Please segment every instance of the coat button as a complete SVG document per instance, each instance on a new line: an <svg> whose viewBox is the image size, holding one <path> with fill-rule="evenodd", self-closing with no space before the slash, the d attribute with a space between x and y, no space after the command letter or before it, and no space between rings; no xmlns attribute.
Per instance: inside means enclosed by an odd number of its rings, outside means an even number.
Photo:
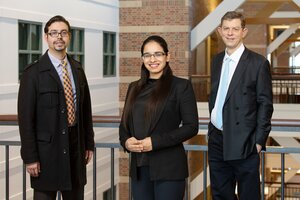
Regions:
<svg viewBox="0 0 300 200"><path fill-rule="evenodd" d="M63 149L63 153L66 154L67 153L66 149Z"/></svg>
<svg viewBox="0 0 300 200"><path fill-rule="evenodd" d="M236 125L239 125L239 122L236 122Z"/></svg>
<svg viewBox="0 0 300 200"><path fill-rule="evenodd" d="M65 113L65 109L63 108L61 111L62 115L63 114Z"/></svg>
<svg viewBox="0 0 300 200"><path fill-rule="evenodd" d="M64 135L66 134L66 130L64 128L62 131L63 136Z"/></svg>

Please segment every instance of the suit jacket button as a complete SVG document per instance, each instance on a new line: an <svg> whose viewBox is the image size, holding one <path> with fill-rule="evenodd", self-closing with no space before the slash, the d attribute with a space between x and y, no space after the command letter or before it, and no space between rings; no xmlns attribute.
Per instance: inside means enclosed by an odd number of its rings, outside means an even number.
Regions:
<svg viewBox="0 0 300 200"><path fill-rule="evenodd" d="M66 134L66 130L64 128L62 131L63 136L64 135Z"/></svg>
<svg viewBox="0 0 300 200"><path fill-rule="evenodd" d="M66 149L63 149L63 153L66 154L67 153Z"/></svg>
<svg viewBox="0 0 300 200"><path fill-rule="evenodd" d="M236 125L239 125L239 122L236 122Z"/></svg>
<svg viewBox="0 0 300 200"><path fill-rule="evenodd" d="M65 113L65 109L62 109L61 112L62 114Z"/></svg>

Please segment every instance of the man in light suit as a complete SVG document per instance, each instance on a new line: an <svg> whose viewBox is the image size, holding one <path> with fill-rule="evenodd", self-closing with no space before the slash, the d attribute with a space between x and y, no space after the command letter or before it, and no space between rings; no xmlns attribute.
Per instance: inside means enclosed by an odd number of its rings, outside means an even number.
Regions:
<svg viewBox="0 0 300 200"><path fill-rule="evenodd" d="M210 120L208 131L208 150L210 173L210 177L213 200L232 200L236 199L235 190L236 184L238 187L238 196L239 200L260 200L260 190L259 167L260 163L259 156L260 151L265 148L266 142L271 129L271 119L273 111L272 94L272 86L270 68L269 62L262 56L248 49L243 45L243 41L248 31L245 27L245 20L242 14L233 11L229 11L223 16L218 31L226 47L225 51L218 54L213 60L211 74L211 90L209 102Z"/></svg>
<svg viewBox="0 0 300 200"><path fill-rule="evenodd" d="M84 200L84 186L86 183L86 165L92 158L94 147L94 135L92 121L92 116L90 94L86 77L80 63L76 61L65 52L70 40L71 35L69 22L63 16L53 16L46 24L44 30L44 38L47 43L49 48L45 54L37 61L31 64L24 70L20 83L18 102L18 114L21 143L21 156L31 177L31 186L34 190L34 200L55 200L57 191L61 191L64 200Z"/></svg>

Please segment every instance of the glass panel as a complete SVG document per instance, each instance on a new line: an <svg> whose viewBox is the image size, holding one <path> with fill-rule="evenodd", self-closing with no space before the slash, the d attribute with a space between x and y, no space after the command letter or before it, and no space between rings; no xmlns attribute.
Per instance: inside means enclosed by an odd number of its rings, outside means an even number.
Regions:
<svg viewBox="0 0 300 200"><path fill-rule="evenodd" d="M108 56L104 56L103 63L103 75L108 75Z"/></svg>
<svg viewBox="0 0 300 200"><path fill-rule="evenodd" d="M104 33L103 40L103 49L104 53L107 53L108 51L108 33Z"/></svg>
<svg viewBox="0 0 300 200"><path fill-rule="evenodd" d="M41 26L39 25L31 25L31 50L38 50L40 49L41 39Z"/></svg>
<svg viewBox="0 0 300 200"><path fill-rule="evenodd" d="M74 42L73 46L73 50L74 52L78 52L79 41L78 40L78 34L79 36L78 30L74 30L74 38L73 42Z"/></svg>
<svg viewBox="0 0 300 200"><path fill-rule="evenodd" d="M110 53L114 54L115 52L115 34L111 34L110 43Z"/></svg>
<svg viewBox="0 0 300 200"><path fill-rule="evenodd" d="M29 61L29 57L28 54L19 54L19 79L21 78L22 72L23 72L25 67L27 66Z"/></svg>
<svg viewBox="0 0 300 200"><path fill-rule="evenodd" d="M19 23L19 48L20 50L24 50L28 49L28 37L29 29L29 25L24 23Z"/></svg>
<svg viewBox="0 0 300 200"><path fill-rule="evenodd" d="M115 56L111 56L111 75L116 75L115 70L116 66L115 68L116 65L115 63L116 61L116 60Z"/></svg>
<svg viewBox="0 0 300 200"><path fill-rule="evenodd" d="M103 75L106 76L114 76L116 73L116 51L116 34L114 33L104 33L103 36L103 49L104 53L103 60Z"/></svg>
<svg viewBox="0 0 300 200"><path fill-rule="evenodd" d="M70 51L74 51L74 44L75 36L75 32L72 28L71 30L71 38L70 43L68 49Z"/></svg>
<svg viewBox="0 0 300 200"><path fill-rule="evenodd" d="M31 59L30 63L31 62L35 62L34 61L38 60L41 55L42 54L32 54Z"/></svg>
<svg viewBox="0 0 300 200"><path fill-rule="evenodd" d="M85 56L81 55L79 56L80 60L79 60L82 65L84 65L84 57Z"/></svg>
<svg viewBox="0 0 300 200"><path fill-rule="evenodd" d="M81 65L84 71L85 67L84 66L84 56L82 55L78 57L81 59L79 60L82 65Z"/></svg>
<svg viewBox="0 0 300 200"><path fill-rule="evenodd" d="M73 55L73 59L74 59L80 62L80 56L77 55Z"/></svg>
<svg viewBox="0 0 300 200"><path fill-rule="evenodd" d="M79 52L83 52L84 48L84 31L80 30L79 31L79 37L78 41L79 43L78 50Z"/></svg>

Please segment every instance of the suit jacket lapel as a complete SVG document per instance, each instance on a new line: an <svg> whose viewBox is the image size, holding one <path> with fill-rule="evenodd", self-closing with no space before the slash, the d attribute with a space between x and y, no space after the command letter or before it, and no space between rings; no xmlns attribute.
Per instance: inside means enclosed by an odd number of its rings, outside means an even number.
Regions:
<svg viewBox="0 0 300 200"><path fill-rule="evenodd" d="M225 101L226 102L234 90L235 88L238 84L246 68L248 63L247 61L247 57L249 52L247 48L246 47L242 55L234 73L229 86Z"/></svg>
<svg viewBox="0 0 300 200"><path fill-rule="evenodd" d="M212 105L216 104L215 103L216 98L220 81L220 79L222 68L223 61L225 53L226 52L223 52L217 57L215 63L213 63L213 68L211 74L212 77L210 78L212 79L211 82L212 85L210 86L212 87L211 90L212 92L211 97Z"/></svg>

